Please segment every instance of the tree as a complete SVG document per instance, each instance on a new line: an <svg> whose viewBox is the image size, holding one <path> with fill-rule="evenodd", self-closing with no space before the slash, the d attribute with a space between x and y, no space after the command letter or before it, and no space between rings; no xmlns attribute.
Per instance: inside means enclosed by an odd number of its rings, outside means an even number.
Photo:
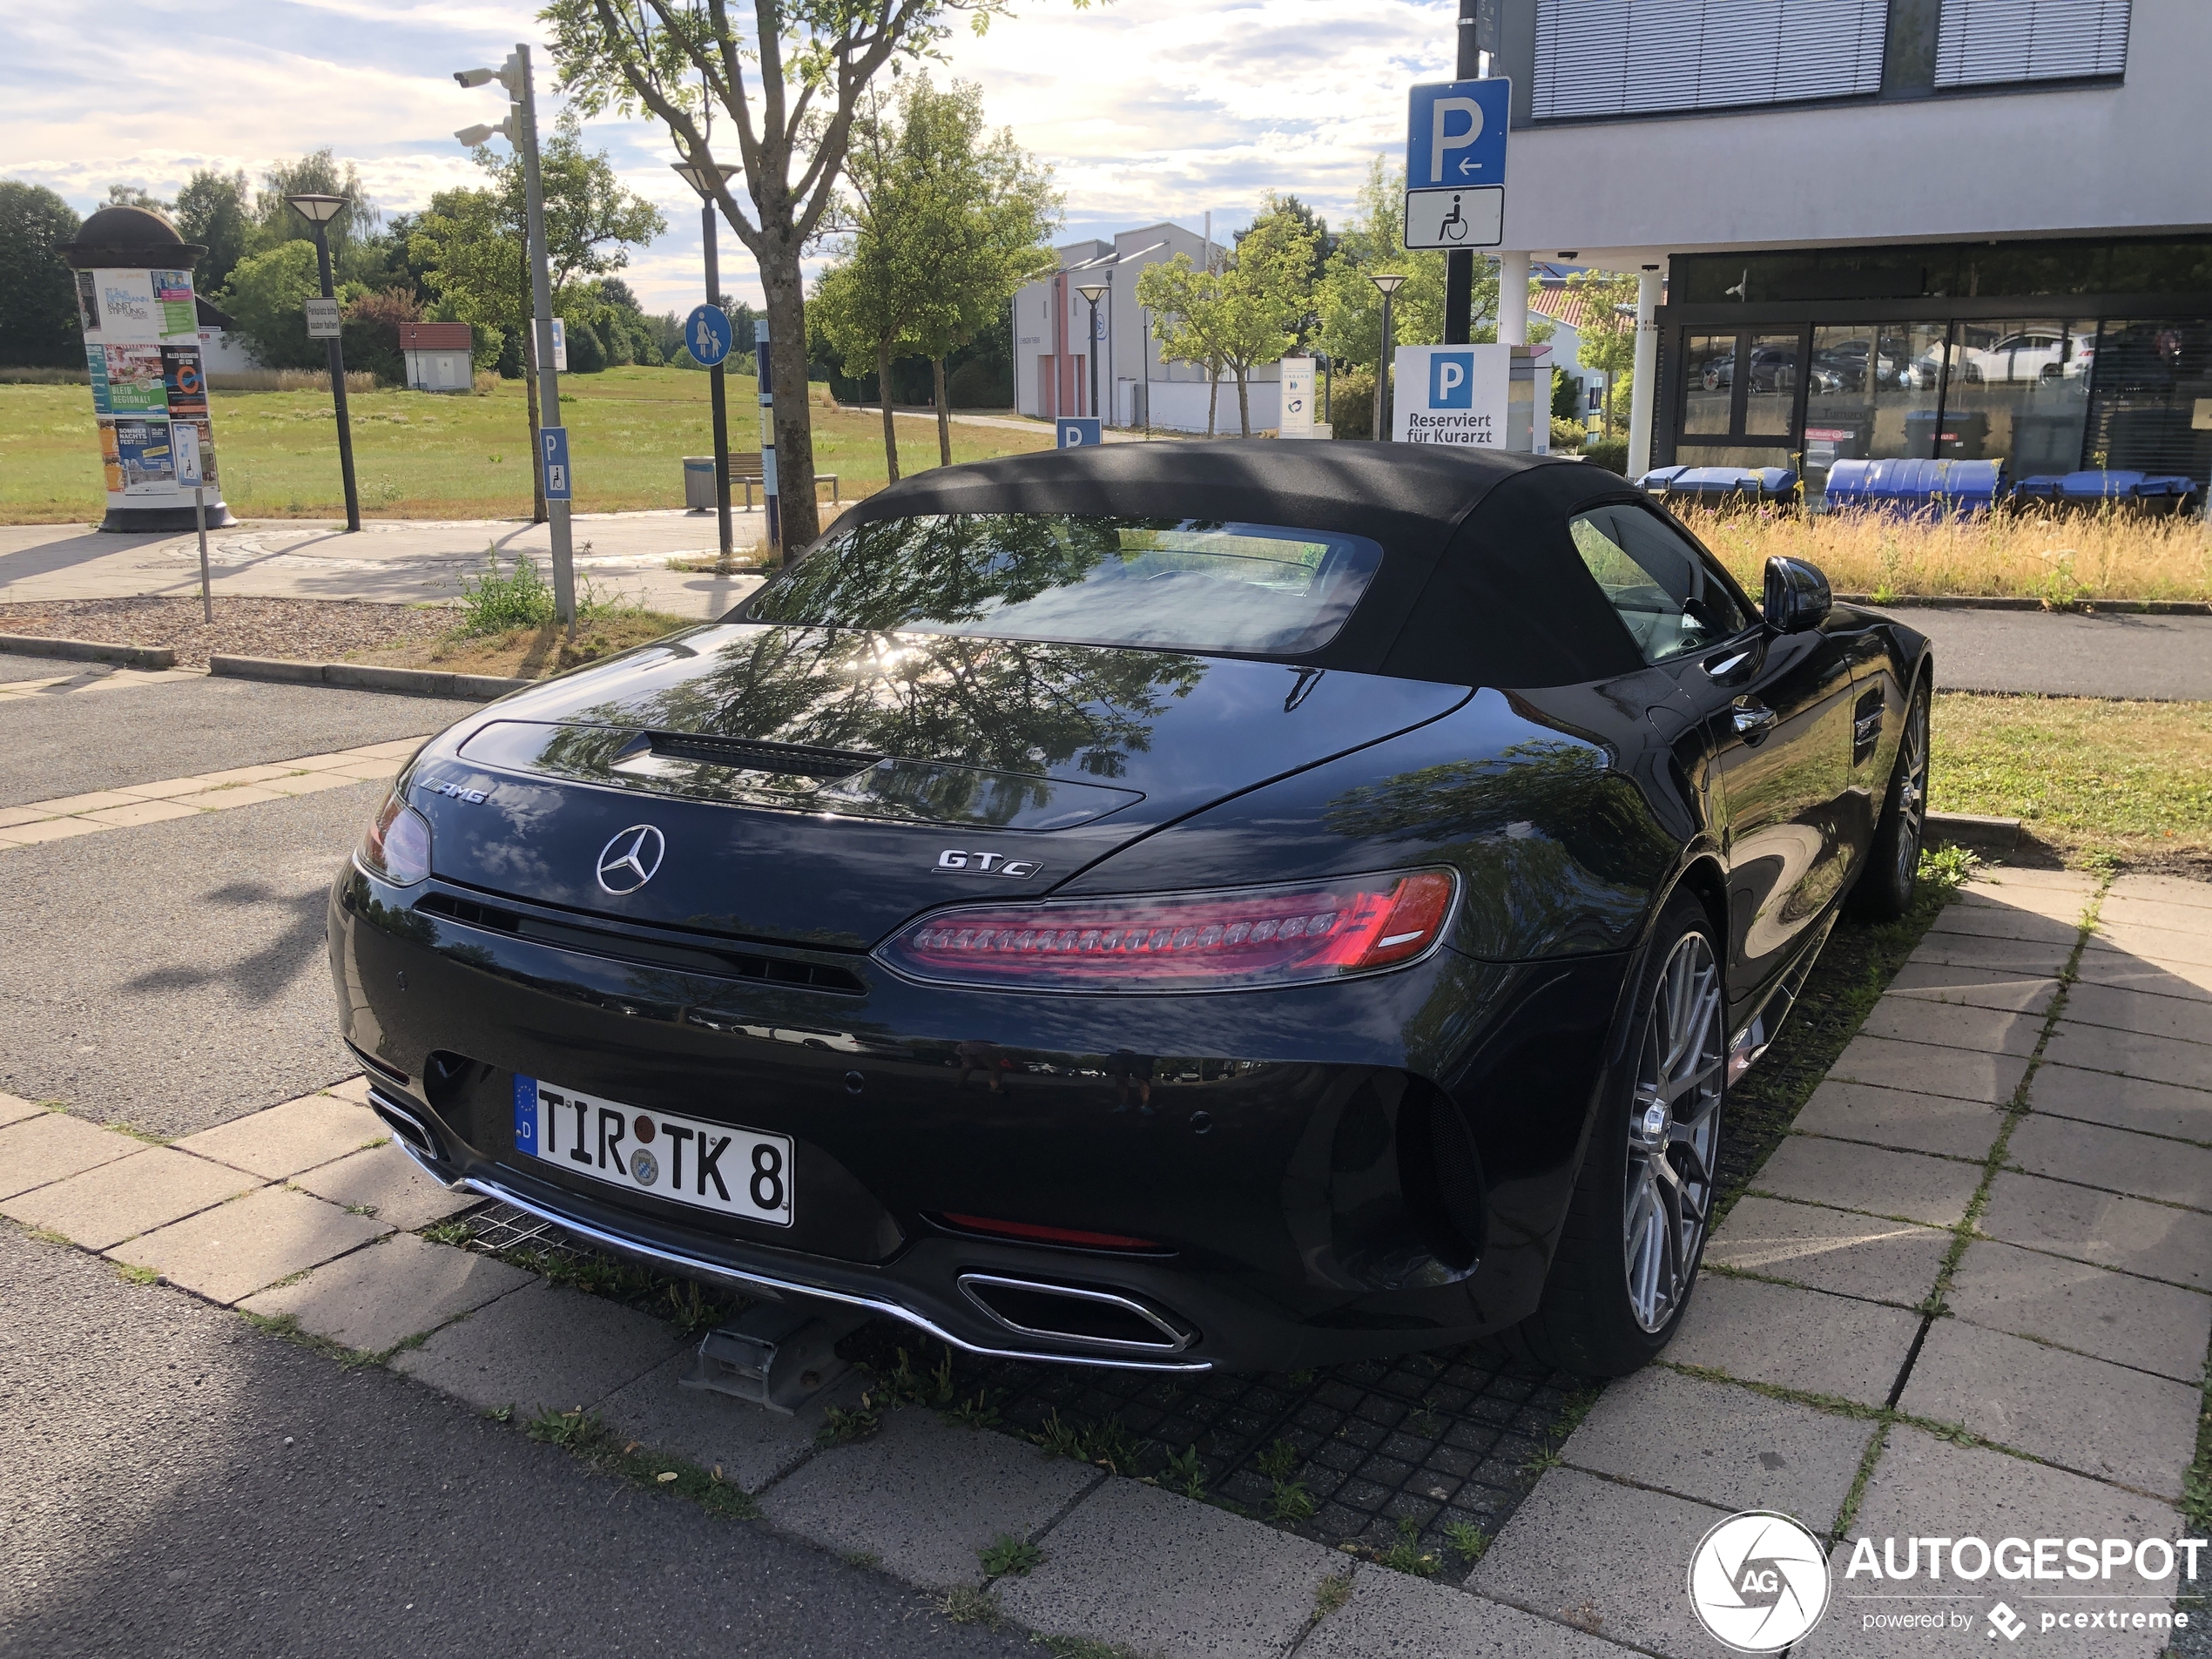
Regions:
<svg viewBox="0 0 2212 1659"><path fill-rule="evenodd" d="M1617 376L1624 376L1633 367L1635 353L1634 311L1639 280L1634 274L1588 270L1574 273L1568 280L1568 292L1581 298L1583 321L1579 330L1578 364L1606 374L1607 387L1603 407L1603 435L1611 437Z"/></svg>
<svg viewBox="0 0 2212 1659"><path fill-rule="evenodd" d="M76 237L81 222L60 195L46 188L14 180L0 180L0 365L81 368L84 362L74 279L59 250Z"/></svg>
<svg viewBox="0 0 2212 1659"><path fill-rule="evenodd" d="M152 195L141 185L111 185L104 206L136 207L168 216L172 211L172 205Z"/></svg>
<svg viewBox="0 0 2212 1659"><path fill-rule="evenodd" d="M206 169L195 171L178 196L175 209L178 226L186 241L205 246L208 250L195 269L197 287L210 293L221 289L239 261L252 251L253 226L249 212L247 176L241 169L228 175Z"/></svg>
<svg viewBox="0 0 2212 1659"><path fill-rule="evenodd" d="M1139 307L1152 313L1151 332L1159 343L1163 362L1187 362L1205 368L1210 383L1208 437L1216 435L1218 375L1224 360L1218 345L1221 273L1211 270L1200 271L1185 253L1178 253L1171 260L1141 269L1136 295Z"/></svg>
<svg viewBox="0 0 2212 1659"><path fill-rule="evenodd" d="M1311 310L1313 238L1302 219L1271 197L1237 247L1233 263L1224 272L1198 271L1185 254L1142 271L1136 291L1138 304L1154 312L1153 333L1161 341L1163 359L1206 364L1211 380L1225 367L1236 375L1242 436L1251 436L1249 375L1254 366L1278 360L1296 342L1298 324ZM1217 426L1210 402L1209 436Z"/></svg>
<svg viewBox="0 0 2212 1659"><path fill-rule="evenodd" d="M668 228L658 206L622 185L606 152L585 152L577 114L564 110L551 137L540 146L540 172L550 284L557 297L585 279L596 279L627 266L629 246L646 245ZM495 151L487 145L475 152L516 223L521 224L527 208L520 157L510 150Z"/></svg>
<svg viewBox="0 0 2212 1659"><path fill-rule="evenodd" d="M335 275L341 280L356 279L361 259L374 257L383 216L361 179L356 164L350 160L340 165L328 145L306 156L273 164L263 176L263 185L255 194L253 213L266 241L313 240L314 231L307 220L287 205L286 197L295 194L329 194L345 197L351 206L329 222L327 235Z"/></svg>
<svg viewBox="0 0 2212 1659"><path fill-rule="evenodd" d="M1318 306L1321 344L1337 365L1380 365L1386 354L1380 336L1381 296L1369 279L1374 273L1394 272L1407 277L1393 299L1393 340L1388 343L1441 341L1445 290L1445 260L1441 251L1406 249L1402 239L1404 173L1391 169L1377 156L1359 192L1354 216L1339 237L1322 283ZM1479 323L1487 319L1494 328L1495 281L1486 262L1478 263L1471 315Z"/></svg>
<svg viewBox="0 0 2212 1659"><path fill-rule="evenodd" d="M265 253L239 261L215 302L233 317L258 361L266 368L322 368L328 362L325 344L307 336L304 300L321 292L315 250L309 242L283 241ZM341 291L343 298L358 297L349 284Z"/></svg>
<svg viewBox="0 0 2212 1659"><path fill-rule="evenodd" d="M1270 194L1260 216L1251 227L1236 233L1238 247L1271 215L1285 215L1309 237L1312 249L1305 284L1312 301L1295 326L1298 346L1310 346L1317 337L1320 321L1318 307L1318 293L1326 274L1327 264L1340 239L1330 233L1326 220L1293 194L1278 198Z"/></svg>
<svg viewBox="0 0 2212 1659"><path fill-rule="evenodd" d="M782 388L774 410L785 543L811 543L819 529L806 374L807 347L801 258L829 210L856 116L874 78L894 63L927 57L950 32L950 19L963 13L979 31L1008 11L1011 0L753 0L749 18L733 22L726 0L553 0L543 15L553 26L560 86L582 114L645 111L669 129L679 155L715 182L714 202L759 268L772 328L772 383ZM735 153L745 206L721 172L711 125L718 111L732 130L721 152Z"/></svg>

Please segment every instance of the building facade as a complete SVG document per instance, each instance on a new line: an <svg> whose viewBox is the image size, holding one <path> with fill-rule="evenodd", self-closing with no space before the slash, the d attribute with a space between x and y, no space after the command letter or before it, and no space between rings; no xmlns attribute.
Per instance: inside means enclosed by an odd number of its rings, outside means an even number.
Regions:
<svg viewBox="0 0 2212 1659"><path fill-rule="evenodd" d="M2212 477L2212 183L2196 112L2212 51L2212 5L2200 0L1750 0L1689 6L1676 0L1501 0L1493 71L1514 81L1502 293L1533 255L1637 273L1642 278L1630 467L1685 462L1798 466L1816 499L1828 464L1850 455L2000 458L2013 477L2100 466ZM1512 340L1526 318L1507 316L1500 334Z"/></svg>
<svg viewBox="0 0 2212 1659"><path fill-rule="evenodd" d="M1012 305L1016 410L1042 419L1097 415L1110 427L1205 432L1211 409L1214 429L1233 435L1239 429L1237 384L1230 375L1211 385L1203 366L1163 361L1148 314L1136 300L1141 270L1184 254L1201 268L1222 254L1221 245L1170 222L1061 246L1058 271L1022 288ZM1253 431L1275 428L1280 418L1278 366L1253 369L1247 382ZM1092 303L1080 290L1100 286L1094 327ZM1096 407L1092 408L1092 369L1096 357Z"/></svg>

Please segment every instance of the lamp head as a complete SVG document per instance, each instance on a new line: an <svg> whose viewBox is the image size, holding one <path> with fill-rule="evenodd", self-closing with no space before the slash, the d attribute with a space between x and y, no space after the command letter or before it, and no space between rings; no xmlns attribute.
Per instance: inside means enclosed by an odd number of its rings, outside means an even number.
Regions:
<svg viewBox="0 0 2212 1659"><path fill-rule="evenodd" d="M1092 283L1079 286L1076 291L1095 307L1101 298L1109 292L1109 285L1103 283Z"/></svg>
<svg viewBox="0 0 2212 1659"><path fill-rule="evenodd" d="M742 171L740 165L720 164L709 165L690 160L680 160L671 164L672 170L704 199L713 195L714 175L718 173L720 181L725 183Z"/></svg>
<svg viewBox="0 0 2212 1659"><path fill-rule="evenodd" d="M1378 290L1386 296L1394 293L1407 279L1405 274L1396 273L1371 274L1369 279Z"/></svg>
<svg viewBox="0 0 2212 1659"><path fill-rule="evenodd" d="M341 196L316 193L301 193L286 196L286 201L307 221L319 226L327 224L349 205L347 199Z"/></svg>

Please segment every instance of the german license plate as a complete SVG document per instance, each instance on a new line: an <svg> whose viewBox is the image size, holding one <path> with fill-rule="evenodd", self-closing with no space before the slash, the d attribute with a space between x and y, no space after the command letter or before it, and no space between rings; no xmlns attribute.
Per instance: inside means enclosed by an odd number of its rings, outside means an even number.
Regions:
<svg viewBox="0 0 2212 1659"><path fill-rule="evenodd" d="M518 1075L514 1089L514 1140L517 1153L618 1189L769 1224L788 1226L792 1223L792 1141L786 1137L626 1105Z"/></svg>

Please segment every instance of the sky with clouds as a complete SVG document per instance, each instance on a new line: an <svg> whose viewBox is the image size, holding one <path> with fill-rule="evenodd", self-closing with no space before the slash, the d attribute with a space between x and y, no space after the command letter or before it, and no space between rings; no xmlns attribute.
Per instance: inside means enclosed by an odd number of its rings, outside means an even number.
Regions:
<svg viewBox="0 0 2212 1659"><path fill-rule="evenodd" d="M421 207L435 190L474 182L478 174L451 132L503 113L497 91L464 91L449 78L453 69L498 63L516 41L532 44L542 94L552 79L533 6L480 0L132 0L85 10L22 2L10 9L0 78L0 175L48 185L88 212L114 184L136 185L165 199L201 166L258 173L274 158L328 146L355 163L379 206L390 212ZM1457 6L1450 0L1117 0L1077 10L1069 0L1022 0L981 38L958 27L935 73L981 84L987 116L1054 166L1067 199L1066 241L1170 219L1197 228L1211 209L1217 235L1244 223L1264 191L1293 192L1334 219L1346 209L1372 156L1402 145L1406 85L1448 77ZM588 125L589 142L608 152L628 185L661 206L671 226L624 273L651 309L689 307L700 288L698 201L666 167L672 152L664 133L645 122L612 118ZM759 283L741 248L722 237L725 287L758 302Z"/></svg>

